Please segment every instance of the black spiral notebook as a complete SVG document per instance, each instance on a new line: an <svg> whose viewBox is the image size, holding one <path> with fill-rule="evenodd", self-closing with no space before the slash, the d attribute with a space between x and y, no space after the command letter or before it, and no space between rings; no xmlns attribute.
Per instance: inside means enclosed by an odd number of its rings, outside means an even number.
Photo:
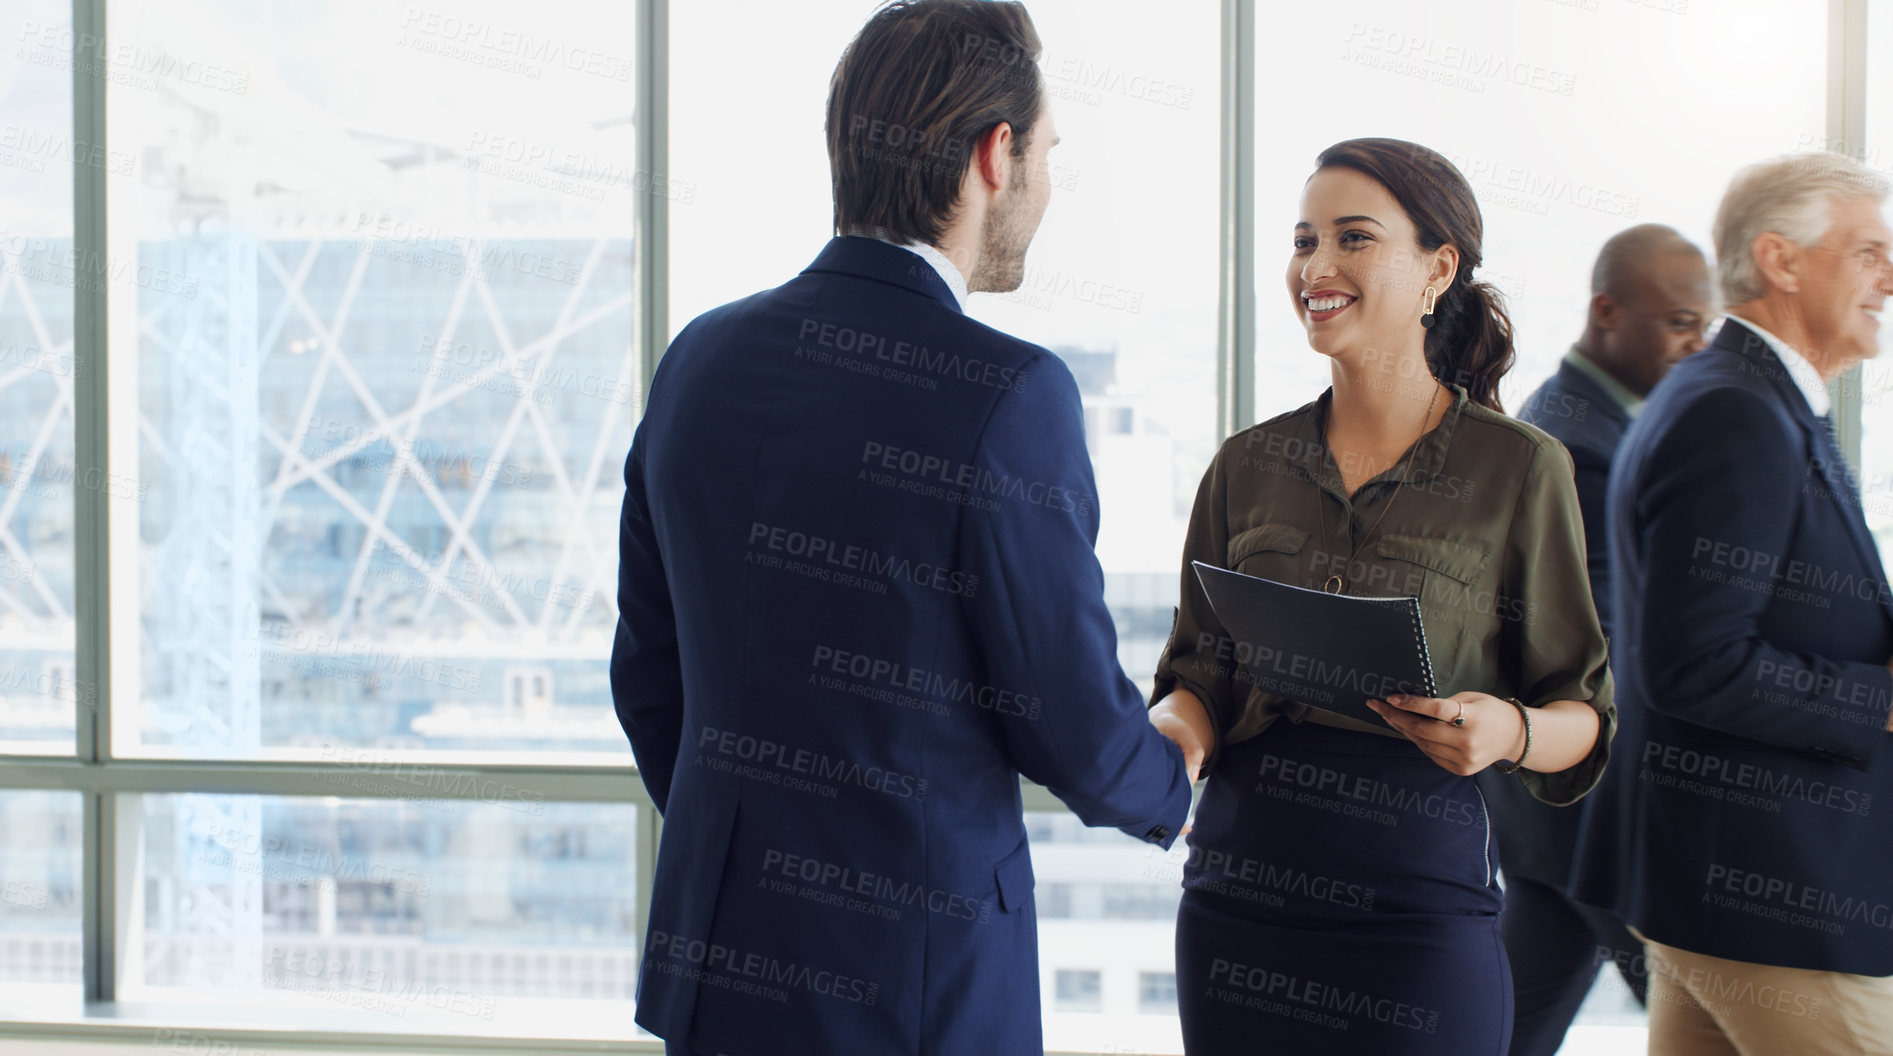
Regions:
<svg viewBox="0 0 1893 1056"><path fill-rule="evenodd" d="M1285 698L1382 726L1389 725L1365 703L1392 694L1437 695L1418 597L1356 597L1300 588L1194 561L1195 573L1230 640L1216 644L1216 659L1241 665L1236 681Z"/></svg>

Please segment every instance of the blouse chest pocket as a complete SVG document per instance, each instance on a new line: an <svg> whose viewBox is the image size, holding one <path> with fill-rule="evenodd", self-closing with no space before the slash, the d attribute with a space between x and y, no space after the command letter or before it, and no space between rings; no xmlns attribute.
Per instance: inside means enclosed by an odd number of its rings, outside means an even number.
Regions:
<svg viewBox="0 0 1893 1056"><path fill-rule="evenodd" d="M1377 542L1376 553L1380 558L1397 563L1388 567L1398 589L1388 592L1419 596L1430 639L1437 640L1449 630L1454 639L1483 613L1490 613L1494 600L1491 592L1482 582L1490 562L1490 551L1473 542L1401 535L1386 535ZM1431 633L1436 626L1441 634Z"/></svg>
<svg viewBox="0 0 1893 1056"><path fill-rule="evenodd" d="M1265 524L1244 530L1230 539L1226 551L1227 568L1250 575L1295 585L1300 585L1300 555L1309 536L1308 531L1283 524Z"/></svg>

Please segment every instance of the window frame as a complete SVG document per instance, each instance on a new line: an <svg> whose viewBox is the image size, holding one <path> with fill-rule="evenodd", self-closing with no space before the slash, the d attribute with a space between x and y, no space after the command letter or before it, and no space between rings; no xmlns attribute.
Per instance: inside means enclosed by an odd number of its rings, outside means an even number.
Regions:
<svg viewBox="0 0 1893 1056"><path fill-rule="evenodd" d="M137 646L135 592L111 590L110 559L137 545L135 511L98 488L75 491L76 721L74 751L70 756L0 755L0 791L60 790L83 796L82 940L84 1015L0 1019L11 1036L148 1038L155 1027L175 1021L195 1038L234 1043L317 1045L367 1051L392 1045L445 1049L478 1043L485 1052L595 1052L596 1042L553 1038L477 1039L422 1030L367 1033L323 1029L320 1021L285 1012L277 1030L241 1025L208 1007L123 1009L117 1000L142 812L142 795L185 792L307 796L333 796L337 774L348 772L352 798L397 798L413 790L392 779L377 793L372 776L346 763L285 763L207 759L119 759L112 753L112 659ZM1256 149L1253 39L1259 15L1246 0L1220 0L1220 220L1216 419L1223 436L1250 425L1254 415L1256 234L1254 230ZM502 779L551 801L638 805L636 930L644 931L662 824L633 766L462 764L436 763L441 798L472 797L483 779ZM109 466L130 461L132 436L111 424L110 401L137 396L115 388L109 367L111 334L136 335L114 318L107 284L77 284L74 291L75 471L78 479L110 479ZM637 198L634 309L639 411L668 337L668 200L660 193ZM636 0L637 169L656 187L668 169L669 0ZM1869 0L1828 0L1826 111L1829 141L1864 146L1867 91L1866 22ZM114 242L108 215L107 170L73 160L74 247L104 259ZM72 83L73 142L103 144L106 138L106 85L74 57ZM1862 400L1859 367L1834 384L1843 451L1859 468ZM70 0L74 42L106 36L108 0ZM1042 787L1025 784L1024 805L1027 811L1064 812L1065 806ZM662 1053L662 1042L640 1039L617 1042L628 1052ZM1879 15L1893 18L1893 0L1881 0Z"/></svg>

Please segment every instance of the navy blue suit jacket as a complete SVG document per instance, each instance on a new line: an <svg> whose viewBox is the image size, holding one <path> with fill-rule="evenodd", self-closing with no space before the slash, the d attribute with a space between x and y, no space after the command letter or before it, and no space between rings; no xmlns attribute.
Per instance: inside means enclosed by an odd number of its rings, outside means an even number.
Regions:
<svg viewBox="0 0 1893 1056"><path fill-rule="evenodd" d="M1893 754L1885 730L1893 688L1893 598L1848 471L1830 434L1760 336L1731 318L1704 351L1683 360L1657 388L1624 439L1610 482L1610 545L1618 636L1613 666L1619 691L1621 760L1597 791L1581 832L1575 895L1613 910L1653 941L1724 958L1789 967L1893 976Z"/></svg>
<svg viewBox="0 0 1893 1056"><path fill-rule="evenodd" d="M617 634L610 671L615 703L646 785L664 819L635 1017L647 1030L700 1051L757 1056L784 1051L983 1055L1042 1051L1033 880L1021 809L1020 774L1049 787L1087 824L1112 826L1167 848L1187 814L1191 790L1179 750L1151 728L1139 692L1120 667L1094 546L1099 519L1078 390L1070 370L1048 351L964 317L942 278L916 254L869 238L836 238L797 279L698 317L677 336L661 363L626 466Z"/></svg>
<svg viewBox="0 0 1893 1056"><path fill-rule="evenodd" d="M1571 454L1587 552L1587 572L1601 627L1607 637L1611 635L1610 572L1605 515L1606 488L1613 458L1631 420L1627 411L1592 378L1566 361L1523 404L1517 417L1539 427L1563 444ZM1580 821L1591 797L1569 807L1552 807L1534 799L1519 781L1483 773L1479 781L1494 813L1501 866L1507 876L1527 878L1563 889L1568 883Z"/></svg>

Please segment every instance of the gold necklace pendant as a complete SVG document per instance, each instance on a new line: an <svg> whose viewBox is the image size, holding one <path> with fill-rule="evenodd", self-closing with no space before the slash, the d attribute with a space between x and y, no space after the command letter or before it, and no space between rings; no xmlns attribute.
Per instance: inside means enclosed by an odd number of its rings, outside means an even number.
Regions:
<svg viewBox="0 0 1893 1056"><path fill-rule="evenodd" d="M1324 585L1325 592L1332 594L1339 594L1343 592L1344 588L1344 583L1342 578L1339 574L1330 576Z"/></svg>

